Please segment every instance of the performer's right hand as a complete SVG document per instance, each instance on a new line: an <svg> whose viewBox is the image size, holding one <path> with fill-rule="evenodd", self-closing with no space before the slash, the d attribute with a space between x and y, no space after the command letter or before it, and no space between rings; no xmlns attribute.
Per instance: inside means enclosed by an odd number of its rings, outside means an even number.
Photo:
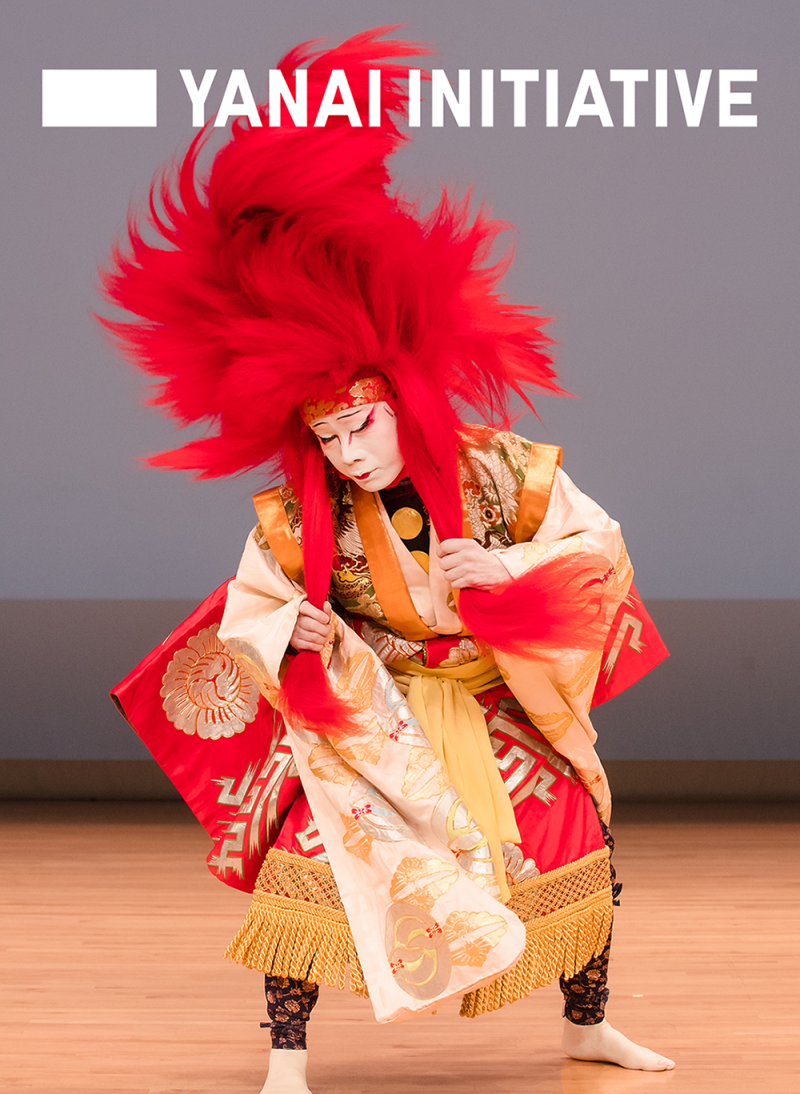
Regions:
<svg viewBox="0 0 800 1094"><path fill-rule="evenodd" d="M328 637L330 631L331 611L331 604L326 600L323 610L315 607L306 600L300 605L298 617L289 643L297 650L311 650L315 652L321 651Z"/></svg>

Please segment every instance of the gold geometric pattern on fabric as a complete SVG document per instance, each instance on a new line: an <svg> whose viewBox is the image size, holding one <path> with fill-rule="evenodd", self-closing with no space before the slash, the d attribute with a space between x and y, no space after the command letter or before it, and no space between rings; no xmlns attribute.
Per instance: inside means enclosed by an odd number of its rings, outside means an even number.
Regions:
<svg viewBox="0 0 800 1094"><path fill-rule="evenodd" d="M197 735L203 739L229 738L243 730L256 716L259 694L256 683L240 669L235 659L217 636L219 624L215 623L210 627L204 628L188 639L186 647L176 652L163 676L160 694L163 699L163 710L168 720L187 735Z"/></svg>
<svg viewBox="0 0 800 1094"><path fill-rule="evenodd" d="M414 508L406 506L398 509L391 516L391 524L402 540L414 540L423 529L424 521L422 514Z"/></svg>
<svg viewBox="0 0 800 1094"><path fill-rule="evenodd" d="M619 551L614 567L616 575L616 579L620 587L627 587L630 583L633 577L633 568L624 542L621 542Z"/></svg>
<svg viewBox="0 0 800 1094"><path fill-rule="evenodd" d="M512 897L508 905L526 925L526 944L522 956L515 966L499 978L463 997L460 1014L465 1017L475 1017L521 999L560 976L572 977L603 949L612 925L613 908L608 848L602 848L578 861L512 887Z"/></svg>

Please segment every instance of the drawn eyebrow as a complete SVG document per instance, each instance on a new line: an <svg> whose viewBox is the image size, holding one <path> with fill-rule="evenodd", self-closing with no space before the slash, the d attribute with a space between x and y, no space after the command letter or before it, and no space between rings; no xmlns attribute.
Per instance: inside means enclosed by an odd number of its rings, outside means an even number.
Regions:
<svg viewBox="0 0 800 1094"><path fill-rule="evenodd" d="M310 427L312 431L322 443L327 443L335 438L333 435L329 435L324 432L318 432L318 429L324 429L317 423L312 423ZM362 423L355 429L351 431L351 433L363 431L374 419L374 407L371 407ZM344 412L336 418L337 423L341 419L348 419L365 408L362 407L355 407L350 411Z"/></svg>

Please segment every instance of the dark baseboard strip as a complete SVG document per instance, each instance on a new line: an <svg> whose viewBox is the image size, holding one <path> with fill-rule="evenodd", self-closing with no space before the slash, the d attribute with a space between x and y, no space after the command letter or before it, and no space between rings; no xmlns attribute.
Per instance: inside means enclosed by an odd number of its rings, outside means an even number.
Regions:
<svg viewBox="0 0 800 1094"><path fill-rule="evenodd" d="M87 760L8 759L0 761L0 800L108 800L159 801L180 800L180 795L154 760Z"/></svg>
<svg viewBox="0 0 800 1094"><path fill-rule="evenodd" d="M619 802L654 801L733 802L800 801L800 760L609 760L605 762L615 800ZM179 800L178 794L154 760L41 760L12 759L0 761L0 800L105 800L162 801Z"/></svg>
<svg viewBox="0 0 800 1094"><path fill-rule="evenodd" d="M721 802L800 802L800 760L763 760L609 760L604 762L614 798L617 802L658 801Z"/></svg>

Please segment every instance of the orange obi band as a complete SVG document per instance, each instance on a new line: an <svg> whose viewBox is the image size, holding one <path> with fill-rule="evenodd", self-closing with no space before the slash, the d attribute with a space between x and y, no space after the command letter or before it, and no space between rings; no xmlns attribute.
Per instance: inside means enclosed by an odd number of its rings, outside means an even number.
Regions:
<svg viewBox="0 0 800 1094"><path fill-rule="evenodd" d="M394 391L386 378L380 374L373 374L356 379L337 389L326 398L308 398L300 404L300 412L306 425L319 419L352 407L386 401L394 397Z"/></svg>

